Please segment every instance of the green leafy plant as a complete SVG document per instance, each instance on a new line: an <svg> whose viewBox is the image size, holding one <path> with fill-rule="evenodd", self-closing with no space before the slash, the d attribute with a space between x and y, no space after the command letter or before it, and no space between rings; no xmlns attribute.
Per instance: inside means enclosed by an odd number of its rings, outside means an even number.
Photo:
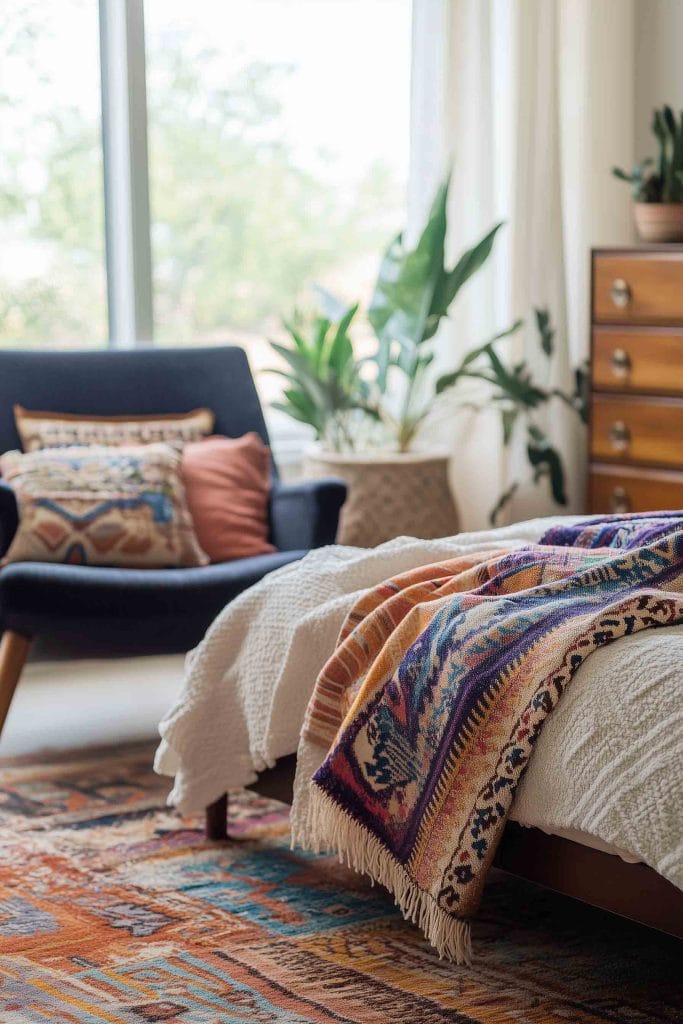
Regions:
<svg viewBox="0 0 683 1024"><path fill-rule="evenodd" d="M679 112L678 121L670 105L666 105L653 111L652 131L657 141L658 157L656 162L650 157L639 162L630 174L615 166L612 172L616 178L631 183L633 198L638 202L651 203L683 203L683 111Z"/></svg>
<svg viewBox="0 0 683 1024"><path fill-rule="evenodd" d="M272 345L289 366L283 373L288 382L283 401L274 406L311 425L319 438L334 451L354 451L364 416L383 423L399 452L408 452L436 397L447 392L458 401L458 388L466 380L477 380L486 386L485 404L500 409L503 444L508 448L517 430L524 428L526 453L535 484L547 478L554 501L567 505L565 474L561 456L542 428L540 412L553 401L563 402L586 422L586 368L577 369L573 393L537 383L526 360L510 363L502 347L525 323L520 319L468 353L454 370L434 380L427 372L434 359L433 338L463 285L486 263L502 224L497 224L475 245L463 253L450 270L445 263L449 175L437 192L425 226L413 250L406 248L402 233L391 242L384 255L367 315L377 338L377 350L367 359L356 358L349 331L358 306L347 308L319 289L320 310L306 335L300 313L285 325L294 346ZM555 353L555 332L548 310L535 309L535 324L541 351L549 362ZM490 515L494 523L519 486L516 481L501 495Z"/></svg>
<svg viewBox="0 0 683 1024"><path fill-rule="evenodd" d="M433 361L433 349L430 343L461 288L484 264L490 255L496 235L502 224L497 224L472 248L465 251L450 271L445 266L445 246L447 226L447 205L450 175L437 192L425 227L414 249L406 250L401 233L392 241L384 254L368 315L378 340L378 349L374 359L377 368L376 387L384 398L388 393L392 366L403 376L401 407L393 418L384 402L384 416L391 420L400 452L408 450L429 409L429 399L421 391L425 372Z"/></svg>
<svg viewBox="0 0 683 1024"><path fill-rule="evenodd" d="M358 309L358 303L342 311L335 322L321 312L308 320L298 309L284 325L292 344L292 348L272 341L271 346L280 356L286 365L286 369L275 368L270 371L284 377L287 383L283 393L284 402L273 402L273 407L314 428L316 437L334 450L354 450L354 437L351 428L351 415L355 409L374 417L378 414L368 401L369 387L361 378L359 363L355 357L349 329Z"/></svg>
<svg viewBox="0 0 683 1024"><path fill-rule="evenodd" d="M503 445L509 448L517 427L521 424L525 432L527 458L533 472L534 484L547 478L554 501L563 506L567 504L565 473L561 456L538 422L538 415L543 407L556 400L564 403L576 413L583 422L587 423L587 367L583 366L576 372L574 392L568 393L556 388L547 388L534 381L526 359L508 366L496 349L500 342L516 333L524 324L524 320L517 320L512 325L466 355L455 370L440 377L436 383L437 395L455 389L460 382L469 379L484 381L488 385L487 402L500 410ZM541 352L549 360L553 357L555 332L548 310L536 308L534 312ZM490 514L490 521L495 524L500 514L519 488L519 482L514 481L500 497Z"/></svg>

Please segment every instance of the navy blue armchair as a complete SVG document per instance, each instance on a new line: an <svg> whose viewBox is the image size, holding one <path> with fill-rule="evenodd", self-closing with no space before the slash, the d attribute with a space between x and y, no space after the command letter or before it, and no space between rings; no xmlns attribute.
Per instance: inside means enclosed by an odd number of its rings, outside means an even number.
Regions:
<svg viewBox="0 0 683 1024"><path fill-rule="evenodd" d="M0 732L33 637L56 636L72 641L101 642L114 649L176 652L195 647L218 612L231 600L270 571L302 557L308 550L334 542L340 512L346 493L344 482L332 479L283 485L274 464L270 511L270 535L277 552L194 569L136 570L24 562L0 568ZM186 412L201 406L210 408L216 416L215 433L236 437L254 430L268 443L265 421L244 351L236 347L62 352L0 351L0 453L20 447L12 413L16 402L30 409L84 414L114 415ZM0 557L6 551L17 527L17 508L12 490L0 480Z"/></svg>

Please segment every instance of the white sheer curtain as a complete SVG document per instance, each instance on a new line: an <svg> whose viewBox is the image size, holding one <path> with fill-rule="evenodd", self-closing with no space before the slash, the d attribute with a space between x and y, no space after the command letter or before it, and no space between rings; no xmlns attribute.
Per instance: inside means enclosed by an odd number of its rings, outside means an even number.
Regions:
<svg viewBox="0 0 683 1024"><path fill-rule="evenodd" d="M452 254L480 237L497 220L507 221L489 266L465 288L438 339L438 369L453 365L463 352L523 315L530 327L510 341L510 357L525 356L540 375L547 373L531 323L532 306L548 306L557 328L558 355L553 364L552 383L569 387L573 369L589 352L589 250L592 245L624 243L632 239L628 192L610 178L612 164L630 164L633 153L634 89L633 0L414 0L413 110L410 221L415 226L422 220L434 189L450 159L455 163L450 208ZM510 480L526 473L521 437L508 455L503 452L498 417L492 411L477 415L442 408L428 425L426 443L450 444L453 450L453 484L465 528L485 526L487 512ZM570 414L554 408L544 425L564 452L572 510L581 510L584 496L585 439ZM508 513L512 518L551 513L555 508L543 489L522 488Z"/></svg>

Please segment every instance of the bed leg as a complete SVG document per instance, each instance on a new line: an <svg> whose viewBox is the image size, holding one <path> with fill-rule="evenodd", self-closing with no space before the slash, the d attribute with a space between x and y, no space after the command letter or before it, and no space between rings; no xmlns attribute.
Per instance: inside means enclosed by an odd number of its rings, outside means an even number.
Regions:
<svg viewBox="0 0 683 1024"><path fill-rule="evenodd" d="M226 792L213 803L206 808L205 823L205 830L207 839L214 841L220 841L228 839L227 823L228 795Z"/></svg>

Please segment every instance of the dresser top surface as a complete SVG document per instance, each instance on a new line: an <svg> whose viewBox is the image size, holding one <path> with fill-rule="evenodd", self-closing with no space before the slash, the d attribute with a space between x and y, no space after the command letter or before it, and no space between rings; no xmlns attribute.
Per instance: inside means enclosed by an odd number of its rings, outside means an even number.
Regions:
<svg viewBox="0 0 683 1024"><path fill-rule="evenodd" d="M632 245L610 246L598 246L591 249L592 255L636 255L640 253L655 253L683 255L683 243L671 243L635 243Z"/></svg>

